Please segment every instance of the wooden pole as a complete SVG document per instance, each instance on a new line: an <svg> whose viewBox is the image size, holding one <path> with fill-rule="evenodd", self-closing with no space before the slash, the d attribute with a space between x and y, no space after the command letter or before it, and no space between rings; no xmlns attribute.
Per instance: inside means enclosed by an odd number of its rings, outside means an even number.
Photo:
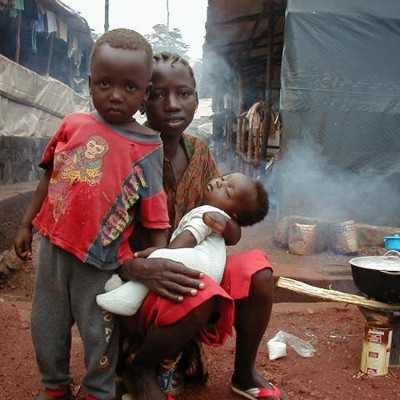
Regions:
<svg viewBox="0 0 400 400"><path fill-rule="evenodd" d="M240 126L238 126L238 130L237 134L238 134L240 142L240 152L244 154L245 158L247 154L247 145L246 141L247 137L246 128L247 130L246 118L245 116L241 116L244 111L245 95L244 79L242 65L238 63L237 68L238 74L238 99L237 114L240 122Z"/></svg>
<svg viewBox="0 0 400 400"><path fill-rule="evenodd" d="M166 0L166 4L167 18L167 50L170 51L171 51L170 34L170 13L169 4L169 0Z"/></svg>
<svg viewBox="0 0 400 400"><path fill-rule="evenodd" d="M19 64L20 62L20 37L21 29L22 15L22 11L18 11L17 22L16 42L15 58L15 62Z"/></svg>
<svg viewBox="0 0 400 400"><path fill-rule="evenodd" d="M109 29L109 0L105 0L105 20L104 29L106 33Z"/></svg>
<svg viewBox="0 0 400 400"><path fill-rule="evenodd" d="M269 23L268 30L268 54L266 70L266 86L265 101L266 103L264 115L262 136L261 157L262 161L267 159L267 151L268 139L271 123L271 103L272 93L273 63L272 65L273 57L274 35L274 25L275 25L272 6L272 2L273 1L269 0L268 5L269 8L268 13L269 17L268 19Z"/></svg>
<svg viewBox="0 0 400 400"><path fill-rule="evenodd" d="M51 31L49 41L50 39L49 47L48 58L47 60L46 75L50 75L51 64L53 51L54 43L55 32L52 32Z"/></svg>
<svg viewBox="0 0 400 400"><path fill-rule="evenodd" d="M238 72L238 104L237 115L241 115L243 113L244 107L244 80L243 73L241 65L239 65Z"/></svg>

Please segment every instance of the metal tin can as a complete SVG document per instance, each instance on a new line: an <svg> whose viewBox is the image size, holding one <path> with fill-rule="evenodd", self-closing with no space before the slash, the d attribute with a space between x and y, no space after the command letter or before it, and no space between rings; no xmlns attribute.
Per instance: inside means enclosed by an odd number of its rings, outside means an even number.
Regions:
<svg viewBox="0 0 400 400"><path fill-rule="evenodd" d="M400 368L400 312L393 312L392 324L393 328L392 345L390 359L389 363L389 367L394 368Z"/></svg>
<svg viewBox="0 0 400 400"><path fill-rule="evenodd" d="M369 324L367 323L365 327L365 336L363 341L360 370L368 375L383 376L388 374L392 342L393 328L390 326L380 326Z"/></svg>

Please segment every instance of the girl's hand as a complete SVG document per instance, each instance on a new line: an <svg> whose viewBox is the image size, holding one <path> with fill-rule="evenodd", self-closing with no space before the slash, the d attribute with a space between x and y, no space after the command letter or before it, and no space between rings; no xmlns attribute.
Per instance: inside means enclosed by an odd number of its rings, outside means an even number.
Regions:
<svg viewBox="0 0 400 400"><path fill-rule="evenodd" d="M199 290L204 289L204 284L200 279L205 275L198 271L185 267L183 264L166 259L156 258L136 258L131 259L124 263L119 272L123 279L128 280L138 280L147 286L149 290L162 297L174 302L182 302L185 296L195 296Z"/></svg>
<svg viewBox="0 0 400 400"><path fill-rule="evenodd" d="M31 227L23 226L19 228L17 233L16 238L14 242L14 249L17 256L21 259L25 261L32 260L32 240L33 236Z"/></svg>

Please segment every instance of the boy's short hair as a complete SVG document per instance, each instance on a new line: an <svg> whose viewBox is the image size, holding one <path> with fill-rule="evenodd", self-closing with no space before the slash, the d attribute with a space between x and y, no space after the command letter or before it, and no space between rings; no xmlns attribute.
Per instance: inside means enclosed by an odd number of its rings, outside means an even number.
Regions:
<svg viewBox="0 0 400 400"><path fill-rule="evenodd" d="M152 48L150 44L142 35L135 31L130 29L122 28L117 28L103 33L95 43L92 49L90 57L90 65L92 64L92 60L96 52L103 44L107 44L111 47L117 49L139 50L143 50L148 55L149 61L149 66L152 70L152 61L153 53Z"/></svg>
<svg viewBox="0 0 400 400"><path fill-rule="evenodd" d="M156 62L170 62L171 66L173 67L175 63L179 62L187 68L191 77L193 78L193 81L196 88L196 82L194 74L194 72L188 61L179 55L179 54L166 51L165 51L153 55L153 60Z"/></svg>
<svg viewBox="0 0 400 400"><path fill-rule="evenodd" d="M257 192L257 207L252 210L244 210L237 216L236 221L240 226L250 226L254 224L263 220L267 214L269 210L269 198L268 193L260 181L254 181L255 188Z"/></svg>

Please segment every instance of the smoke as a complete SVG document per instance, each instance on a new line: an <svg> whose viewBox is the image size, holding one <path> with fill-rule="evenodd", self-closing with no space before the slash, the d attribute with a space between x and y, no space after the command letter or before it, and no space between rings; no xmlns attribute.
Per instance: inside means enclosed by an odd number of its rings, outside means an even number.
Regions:
<svg viewBox="0 0 400 400"><path fill-rule="evenodd" d="M236 79L236 74L234 68L230 65L228 63L223 56L219 54L210 46L205 45L203 48L203 71L202 78L199 89L203 97L222 98L224 94L231 92L235 85Z"/></svg>
<svg viewBox="0 0 400 400"><path fill-rule="evenodd" d="M399 187L384 175L371 168L366 168L356 172L342 169L328 162L323 155L323 148L310 139L308 140L294 140L285 148L281 159L279 159L274 168L274 181L277 198L279 217L290 215L298 215L323 218L338 222L354 219L356 222L377 225L400 226L399 199Z"/></svg>

